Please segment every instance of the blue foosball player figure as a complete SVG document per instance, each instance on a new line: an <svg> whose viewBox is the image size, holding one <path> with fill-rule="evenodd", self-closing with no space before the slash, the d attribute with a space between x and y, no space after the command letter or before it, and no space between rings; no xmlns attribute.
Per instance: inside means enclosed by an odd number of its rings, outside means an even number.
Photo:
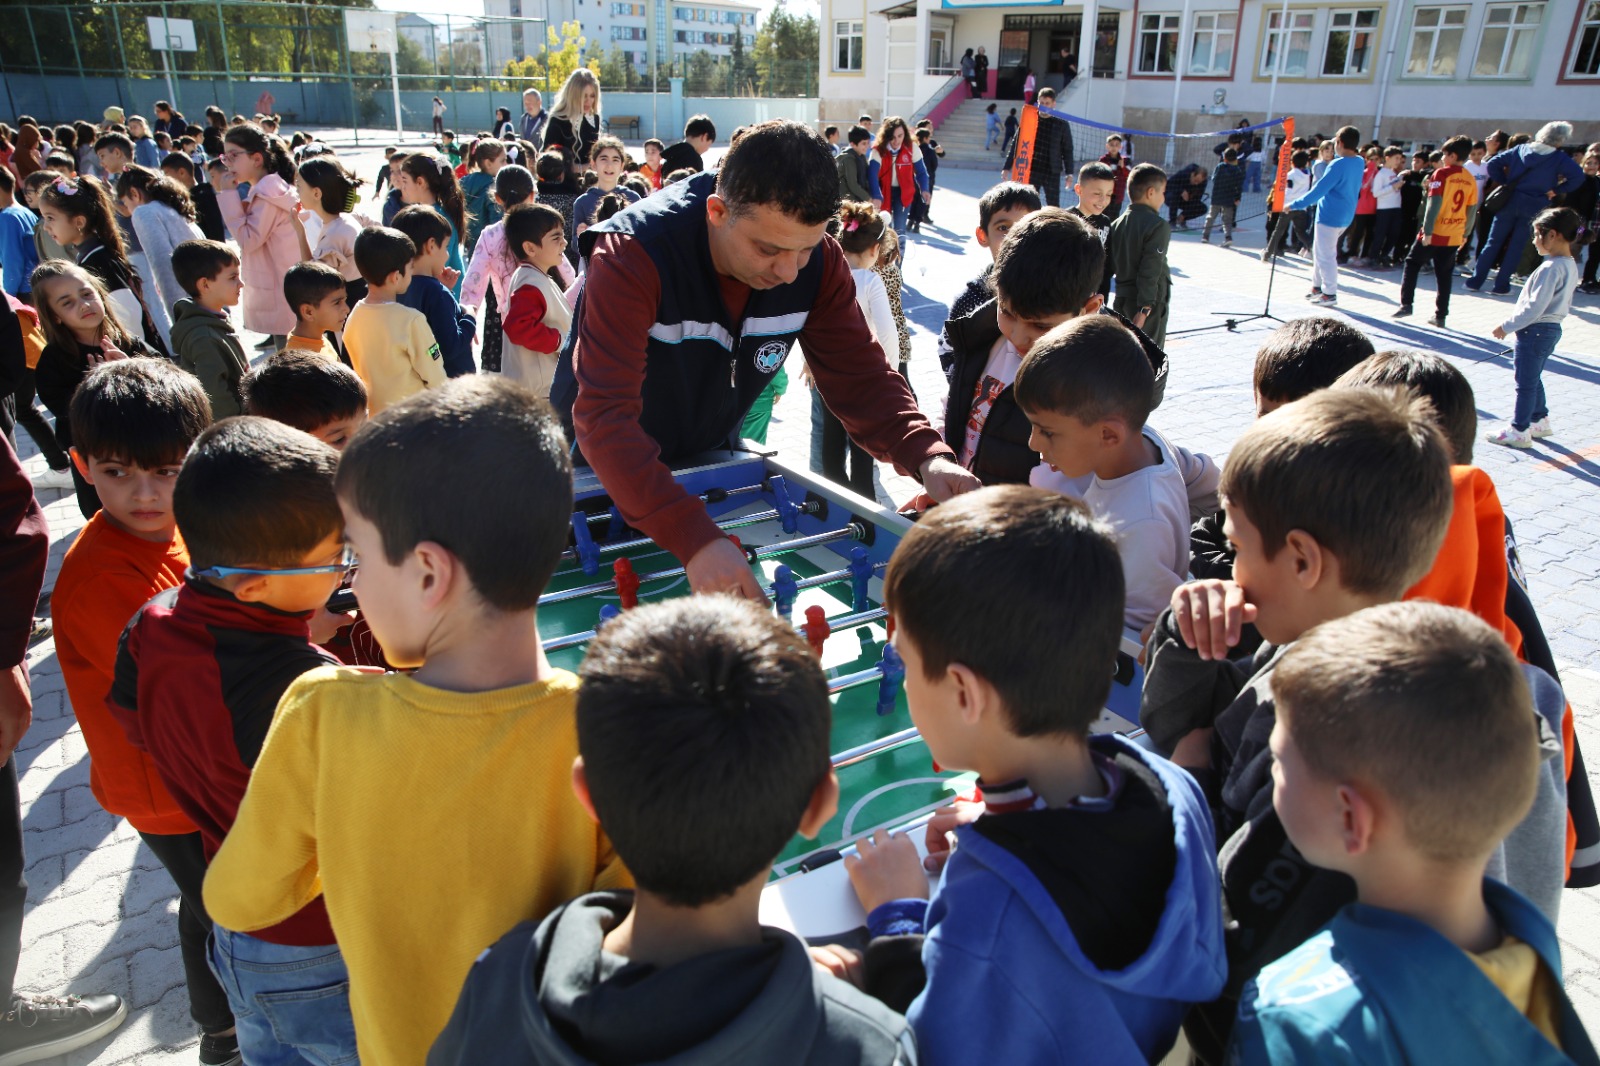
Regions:
<svg viewBox="0 0 1600 1066"><path fill-rule="evenodd" d="M791 568L785 564L780 564L775 569L773 582L771 587L776 611L779 616L787 620L792 620L792 611L798 595L797 583Z"/></svg>
<svg viewBox="0 0 1600 1066"><path fill-rule="evenodd" d="M879 717L886 716L893 712L898 694L903 684L906 672L906 668L901 656L892 644L885 643L882 652L880 685L876 711Z"/></svg>
<svg viewBox="0 0 1600 1066"><path fill-rule="evenodd" d="M851 549L849 567L852 585L853 610L858 612L866 610L870 603L868 592L869 584L874 572L874 567L868 556L867 548L857 546Z"/></svg>

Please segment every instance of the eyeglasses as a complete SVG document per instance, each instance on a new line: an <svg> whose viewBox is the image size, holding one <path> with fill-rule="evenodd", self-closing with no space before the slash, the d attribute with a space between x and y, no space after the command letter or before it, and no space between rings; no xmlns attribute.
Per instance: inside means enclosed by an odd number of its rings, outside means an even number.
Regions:
<svg viewBox="0 0 1600 1066"><path fill-rule="evenodd" d="M187 575L195 578L218 579L236 575L291 576L346 573L356 565L356 558L352 550L348 546L342 551L339 563L321 566L290 568L247 568L220 566L215 566L199 570L190 569Z"/></svg>

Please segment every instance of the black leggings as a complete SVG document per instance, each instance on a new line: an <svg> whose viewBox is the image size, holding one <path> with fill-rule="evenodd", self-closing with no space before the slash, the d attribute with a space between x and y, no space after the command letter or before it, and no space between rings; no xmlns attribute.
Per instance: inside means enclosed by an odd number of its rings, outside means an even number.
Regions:
<svg viewBox="0 0 1600 1066"><path fill-rule="evenodd" d="M209 966L207 945L212 923L204 908L202 893L206 864L200 834L159 835L140 832L140 837L162 863L178 888L180 895L178 926L180 949L190 1002L191 1018L207 1033L223 1032L233 1028L234 1021L226 994Z"/></svg>

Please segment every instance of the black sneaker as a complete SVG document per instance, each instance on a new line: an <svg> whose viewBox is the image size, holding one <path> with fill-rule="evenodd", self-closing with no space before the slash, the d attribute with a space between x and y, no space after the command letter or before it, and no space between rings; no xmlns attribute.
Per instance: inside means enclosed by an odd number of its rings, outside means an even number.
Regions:
<svg viewBox="0 0 1600 1066"><path fill-rule="evenodd" d="M1433 317L1429 319L1428 324L1431 326L1442 329L1446 328L1446 316L1443 314L1436 313Z"/></svg>
<svg viewBox="0 0 1600 1066"><path fill-rule="evenodd" d="M204 1066L241 1066L243 1059L238 1044L236 1032L230 1032L226 1034L202 1034L199 1046L199 1062Z"/></svg>
<svg viewBox="0 0 1600 1066"><path fill-rule="evenodd" d="M14 1066L56 1057L86 1046L114 1031L126 1019L127 1007L121 998L111 994L57 996L13 994L9 1010L0 1017L0 1066Z"/></svg>
<svg viewBox="0 0 1600 1066"><path fill-rule="evenodd" d="M1391 315L1392 318L1403 318L1410 317L1413 313L1412 305L1408 304L1401 304Z"/></svg>

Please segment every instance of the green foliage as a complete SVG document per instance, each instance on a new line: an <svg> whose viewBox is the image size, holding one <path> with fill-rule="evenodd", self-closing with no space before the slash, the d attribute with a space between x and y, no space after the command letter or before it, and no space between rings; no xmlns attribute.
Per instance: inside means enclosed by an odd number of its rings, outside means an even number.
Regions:
<svg viewBox="0 0 1600 1066"><path fill-rule="evenodd" d="M754 64L760 89L765 96L805 96L815 91L815 76L819 59L820 33L817 18L812 15L799 16L788 13L783 0L779 0L759 30L754 48Z"/></svg>

